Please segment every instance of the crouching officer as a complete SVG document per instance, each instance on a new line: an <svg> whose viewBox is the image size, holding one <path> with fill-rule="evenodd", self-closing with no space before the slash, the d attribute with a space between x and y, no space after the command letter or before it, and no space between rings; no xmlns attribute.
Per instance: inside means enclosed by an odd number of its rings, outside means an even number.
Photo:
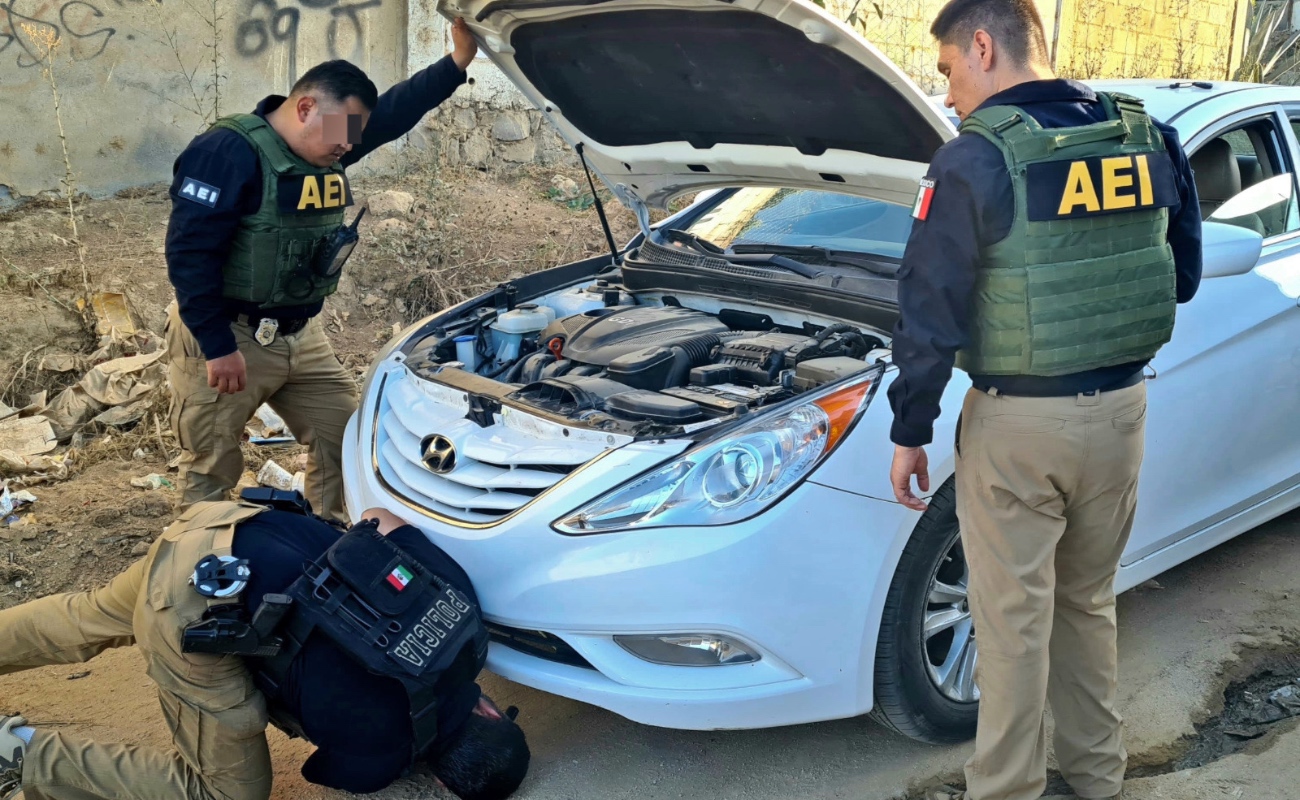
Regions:
<svg viewBox="0 0 1300 800"><path fill-rule="evenodd" d="M174 738L172 750L97 742L15 718L0 718L0 798L7 800L20 787L28 800L171 798L262 800L270 795L272 772L265 731L268 721L317 745L301 771L311 783L359 793L378 791L422 762L450 790L465 800L491 800L510 796L524 779L530 755L522 730L478 690L475 680L484 663L487 641L473 587L461 568L416 529L378 509L345 533L313 516L247 502L197 503L164 531L147 556L100 590L47 597L0 612L0 674L46 665L84 662L107 648L138 644Z"/></svg>
<svg viewBox="0 0 1300 800"><path fill-rule="evenodd" d="M979 650L976 678L980 697L975 753L966 765L966 790L937 790L930 796L987 800L1029 800L1040 797L1046 783L1045 705L1050 701L1055 720L1054 750L1062 774L1081 798L1112 798L1121 791L1126 761L1116 703L1117 667L1114 577L1134 520L1146 414L1144 367L1173 333L1176 304L1194 296L1202 273L1199 205L1187 160L1173 129L1153 121L1134 97L1094 92L1080 83L1055 79L1047 63L1044 32L1033 0L950 0L931 27L941 46L938 68L950 81L947 102L961 118L960 135L936 152L922 186L899 278L900 317L892 348L899 375L890 390L896 448L891 477L899 502L925 510L909 485L914 474L922 492L930 490L925 452L954 363L973 379L959 419L956 446L956 508L969 575L969 599Z"/></svg>
<svg viewBox="0 0 1300 800"><path fill-rule="evenodd" d="M453 24L454 53L380 95L364 72L346 61L330 61L312 68L297 81L287 98L273 95L262 100L253 113L223 118L189 144L175 164L166 258L177 301L168 311L166 339L171 361L172 427L181 448L182 510L201 500L225 500L244 470L240 446L244 426L262 404L268 402L310 452L305 495L323 516L342 520L341 445L345 425L357 406L355 378L339 364L318 318L324 299L336 290L344 262L355 245L358 217L345 227L345 207L353 202L344 169L379 147L402 136L467 80L465 71L476 53L476 42L462 19Z"/></svg>

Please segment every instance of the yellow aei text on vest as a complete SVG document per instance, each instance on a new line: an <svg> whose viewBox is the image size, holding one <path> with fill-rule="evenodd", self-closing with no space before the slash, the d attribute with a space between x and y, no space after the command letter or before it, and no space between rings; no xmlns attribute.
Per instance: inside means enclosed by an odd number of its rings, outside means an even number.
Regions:
<svg viewBox="0 0 1300 800"><path fill-rule="evenodd" d="M304 176L297 210L322 209L341 207L345 205L346 199L343 176L335 174L328 174L321 177L324 183L323 192L317 176L313 175Z"/></svg>
<svg viewBox="0 0 1300 800"><path fill-rule="evenodd" d="M1154 205L1154 194L1147 155L1109 157L1101 159L1101 191L1099 195L1086 161L1082 160L1071 163L1057 214L1062 216L1072 214L1076 207L1082 205L1087 212L1113 211ZM1136 193L1119 191L1134 186L1136 177Z"/></svg>

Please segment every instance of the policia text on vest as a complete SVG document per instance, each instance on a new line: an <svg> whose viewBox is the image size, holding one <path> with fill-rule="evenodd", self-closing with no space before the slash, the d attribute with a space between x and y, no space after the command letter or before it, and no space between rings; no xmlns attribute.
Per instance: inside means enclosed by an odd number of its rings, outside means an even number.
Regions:
<svg viewBox="0 0 1300 800"><path fill-rule="evenodd" d="M245 424L262 404L270 404L309 451L305 493L316 511L334 519L344 519L341 464L343 431L357 404L354 376L339 363L318 319L325 299L337 291L344 263L356 244L355 227L364 208L345 226L345 209L358 205L344 171L373 150L401 136L466 81L465 70L477 48L464 24L453 25L456 52L379 95L364 73L346 62L326 62L303 75L288 98L269 95L251 113L226 116L192 141L175 163L167 247L168 270L178 300L168 311L166 339L170 355L171 424L181 449L182 510L198 501L225 499L245 469L239 445ZM347 141L326 140L327 116L348 114Z"/></svg>
<svg viewBox="0 0 1300 800"><path fill-rule="evenodd" d="M0 675L50 664L85 662L109 648L137 645L172 733L171 747L130 746L94 739L29 718L35 733L22 749L21 789L29 800L142 800L146 798L265 800L271 794L273 771L265 731L268 722L316 746L302 767L303 777L313 784L363 794L382 790L422 761L455 792L454 776L439 773L443 756L464 745L466 732L481 724L503 734L477 767L507 794L525 777L528 748L510 713L502 714L475 684L488 645L473 587L462 569L414 528L394 518L359 525L346 533L312 517L245 502L196 503L162 533L144 558L96 591L50 596L0 611ZM232 637L207 637L208 647L191 647L190 630L233 630L276 600L289 606L259 643L276 645L257 658L239 654L256 648ZM241 579L212 581L197 567L216 558ZM418 666L392 653L415 641L422 663ZM426 630L425 616L439 616L438 631Z"/></svg>

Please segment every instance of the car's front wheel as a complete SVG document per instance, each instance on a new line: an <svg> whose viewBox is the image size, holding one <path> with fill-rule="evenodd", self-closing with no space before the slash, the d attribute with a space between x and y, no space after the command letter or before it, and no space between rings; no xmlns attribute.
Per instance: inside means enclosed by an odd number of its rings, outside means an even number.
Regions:
<svg viewBox="0 0 1300 800"><path fill-rule="evenodd" d="M914 739L937 744L955 743L974 737L980 695L974 681L977 651L967 593L969 573L961 542L956 511L955 483L949 478L932 497L900 559L886 600L875 660L875 683L873 717L882 724Z"/></svg>

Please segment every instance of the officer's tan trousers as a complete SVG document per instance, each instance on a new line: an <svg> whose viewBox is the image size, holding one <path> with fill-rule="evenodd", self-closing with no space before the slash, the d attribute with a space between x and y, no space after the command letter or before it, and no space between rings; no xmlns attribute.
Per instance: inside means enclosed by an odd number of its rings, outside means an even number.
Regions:
<svg viewBox="0 0 1300 800"><path fill-rule="evenodd" d="M297 333L277 337L270 346L259 345L246 325L231 323L236 339L247 366L247 387L237 394L220 394L208 385L206 362L195 338L184 325L173 302L168 311L166 341L170 357L171 426L181 448L182 511L197 502L225 500L245 470L240 443L246 424L264 402L281 416L299 442L309 447L309 462L306 474L306 495L316 513L342 520L344 516L341 464L344 429L357 404L356 382L335 356L318 316Z"/></svg>
<svg viewBox="0 0 1300 800"><path fill-rule="evenodd" d="M22 782L25 800L265 800L270 794L272 772L265 732L267 721L265 702L239 657L181 653L181 630L204 613L206 601L185 584L198 559L213 551L214 530L185 531L179 522L155 542L149 554L103 588L88 592L53 595L0 612L0 675L46 665L84 662L108 648L139 644L151 678L156 682L165 721L171 732L173 749L104 743L42 726L38 714L29 718L36 731L24 759Z"/></svg>
<svg viewBox="0 0 1300 800"><path fill-rule="evenodd" d="M1131 531L1144 446L1145 384L1089 397L1049 398L998 397L971 389L963 406L956 476L961 537L970 572L970 601L979 652L975 678L981 694L975 753L965 767L969 800L1037 800L1046 786L1045 706L1050 701L1055 722L1054 749L1061 773L1081 798L1110 798L1120 791L1128 757L1121 741L1121 715L1116 711L1117 661L1114 576Z"/></svg>

